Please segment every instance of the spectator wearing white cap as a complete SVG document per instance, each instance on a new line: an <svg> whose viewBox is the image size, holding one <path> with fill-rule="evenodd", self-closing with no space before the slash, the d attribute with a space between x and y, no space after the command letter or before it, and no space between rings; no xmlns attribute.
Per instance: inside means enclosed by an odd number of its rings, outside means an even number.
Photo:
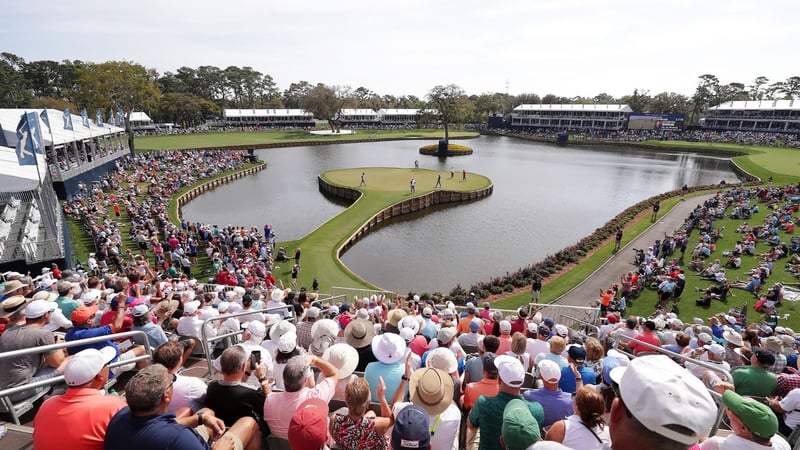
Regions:
<svg viewBox="0 0 800 450"><path fill-rule="evenodd" d="M155 348L167 342L168 339L163 329L153 321L151 310L147 304L142 303L135 306L132 313L133 319L132 331L142 331L148 336L148 343L151 348ZM134 341L137 345L144 345L144 338L138 335L133 337Z"/></svg>
<svg viewBox="0 0 800 450"><path fill-rule="evenodd" d="M55 308L51 313L48 321L44 328L49 331L66 330L72 327L72 323L57 306ZM34 293L32 300L44 300L48 302L53 302L57 297L56 293L48 290L45 290Z"/></svg>
<svg viewBox="0 0 800 450"><path fill-rule="evenodd" d="M320 313L320 309L316 307L310 307L305 312L305 319L296 325L296 333L298 337L298 345L306 349L310 347L313 341L311 330Z"/></svg>
<svg viewBox="0 0 800 450"><path fill-rule="evenodd" d="M708 434L716 421L717 405L702 382L665 355L647 355L633 359L627 367L617 367L609 373L618 396L612 402L609 426L613 450L638 450L643 448L661 450L686 450Z"/></svg>
<svg viewBox="0 0 800 450"><path fill-rule="evenodd" d="M44 450L53 449L76 448L102 450L104 445L105 430L112 417L127 405L125 400L115 395L104 395L103 389L109 378L108 363L117 355L112 347L105 347L101 350L93 349L86 349L73 356L66 364L64 370L64 380L68 387L64 394L51 397L42 404L34 419L33 443L35 448Z"/></svg>
<svg viewBox="0 0 800 450"><path fill-rule="evenodd" d="M0 352L6 352L33 348L48 345L55 343L53 333L44 329L51 313L56 307L55 303L42 300L31 301L19 295L6 298L2 303L2 310L0 318L8 318L9 322L0 338ZM0 372L0 389L10 388L24 384L54 378L60 374L59 370L65 360L66 352L62 349L45 352L24 355L4 360L3 364L4 368ZM9 396L11 401L15 402L32 396L37 393L50 388L45 386L29 389Z"/></svg>
<svg viewBox="0 0 800 450"><path fill-rule="evenodd" d="M526 352L535 360L540 354L549 352L549 344L548 340L550 337L550 329L545 325L538 325L534 322L528 322L528 331L529 335L534 335L534 337L530 337L527 339Z"/></svg>
<svg viewBox="0 0 800 450"><path fill-rule="evenodd" d="M498 351L498 355L505 355L511 348L511 344L512 336L511 338L512 327L511 322L507 320L501 320L498 324L500 335L498 336L500 341L500 345Z"/></svg>
<svg viewBox="0 0 800 450"><path fill-rule="evenodd" d="M728 373L730 373L730 365L724 360L725 356L725 348L719 344L715 343L709 345L705 345L697 349L692 350L688 355L694 358L704 353L708 356L706 362L714 365ZM695 364L690 361L686 361L685 366L688 371L702 380L706 372L710 370L705 367L698 364ZM719 377L724 381L724 377Z"/></svg>
<svg viewBox="0 0 800 450"><path fill-rule="evenodd" d="M481 396L476 400L467 420L467 443L474 443L476 437L475 433L479 430L479 450L499 449L503 415L506 406L511 400L516 399L524 400L519 391L525 379L525 371L520 362L516 359L506 355L500 355L495 358L494 363L498 371L499 385L499 393L493 397ZM544 412L540 404L531 402L525 402L531 413L536 419L540 427L544 421ZM538 428L534 432L539 433Z"/></svg>
<svg viewBox="0 0 800 450"><path fill-rule="evenodd" d="M199 311L201 304L199 301L196 300L185 303L183 308L184 316L180 318L176 330L180 336L191 337L199 341L203 340L202 331L205 328L205 335L206 339L216 336L221 325L222 321L217 321L213 326L211 322L204 324L204 322L199 316Z"/></svg>
<svg viewBox="0 0 800 450"><path fill-rule="evenodd" d="M550 360L544 360L539 363L537 370L543 383L543 387L539 389L534 389L526 391L523 395L526 401L539 403L544 410L544 422L541 423L541 427L548 427L557 421L562 419L572 414L573 410L573 401L570 393L562 391L559 387L559 382L561 378L561 368L554 362ZM580 372L573 366L576 383L578 388L583 386Z"/></svg>

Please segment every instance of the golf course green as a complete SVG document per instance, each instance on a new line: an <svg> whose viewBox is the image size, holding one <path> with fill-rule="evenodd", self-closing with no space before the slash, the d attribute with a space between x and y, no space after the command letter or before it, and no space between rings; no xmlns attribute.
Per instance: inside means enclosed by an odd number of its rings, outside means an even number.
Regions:
<svg viewBox="0 0 800 450"><path fill-rule="evenodd" d="M467 174L466 180L462 180L461 174L451 179L449 172L431 170L382 167L353 168L330 171L320 174L320 184L324 192L347 199L357 198L346 210L326 222L301 239L284 243L290 249L301 248L303 256L302 272L305 278L316 277L322 287L336 286L378 288L349 270L341 261L339 257L344 248L366 232L368 228L387 218L423 209L438 203L476 199L491 193L492 183L487 177L476 174ZM415 192L411 192L410 186L412 178L417 182ZM441 177L441 187L436 187L438 177ZM365 185L361 186L362 172L364 176Z"/></svg>

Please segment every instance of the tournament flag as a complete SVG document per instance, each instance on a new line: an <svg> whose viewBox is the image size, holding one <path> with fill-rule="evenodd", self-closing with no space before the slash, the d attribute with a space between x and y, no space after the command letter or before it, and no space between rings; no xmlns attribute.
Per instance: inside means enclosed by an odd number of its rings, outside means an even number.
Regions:
<svg viewBox="0 0 800 450"><path fill-rule="evenodd" d="M83 127L90 128L90 125L86 108L83 108L82 112L81 113Z"/></svg>
<svg viewBox="0 0 800 450"><path fill-rule="evenodd" d="M103 126L102 113L101 109L98 108L96 111L96 126L102 128Z"/></svg>
<svg viewBox="0 0 800 450"><path fill-rule="evenodd" d="M16 152L19 164L22 166L29 165L36 165L35 146L39 144L34 139L31 132L29 121L29 117L27 113L22 115L16 131L18 141L16 147Z"/></svg>
<svg viewBox="0 0 800 450"><path fill-rule="evenodd" d="M120 127L125 127L125 118L123 113L121 109L118 109L117 116L117 126Z"/></svg>
<svg viewBox="0 0 800 450"><path fill-rule="evenodd" d="M113 109L110 109L109 113L109 117L108 121L111 126L116 126L115 113L114 115Z"/></svg>
<svg viewBox="0 0 800 450"><path fill-rule="evenodd" d="M40 113L40 117L42 121L48 128L49 129L50 129L50 125L48 116L47 111L47 109L45 109Z"/></svg>
<svg viewBox="0 0 800 450"><path fill-rule="evenodd" d="M69 108L66 108L63 113L64 129L67 130L74 130L72 120L71 113Z"/></svg>

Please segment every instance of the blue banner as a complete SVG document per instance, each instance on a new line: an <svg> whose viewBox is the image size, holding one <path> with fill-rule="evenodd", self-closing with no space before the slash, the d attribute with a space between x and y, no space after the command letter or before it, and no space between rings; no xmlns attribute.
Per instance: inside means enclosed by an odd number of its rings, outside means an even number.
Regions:
<svg viewBox="0 0 800 450"><path fill-rule="evenodd" d="M88 114L86 108L83 108L82 112L81 113L83 127L90 128L90 122L89 124Z"/></svg>
<svg viewBox="0 0 800 450"><path fill-rule="evenodd" d="M102 113L101 109L98 108L96 111L96 126L99 127L103 127Z"/></svg>
<svg viewBox="0 0 800 450"><path fill-rule="evenodd" d="M69 108L66 108L63 113L64 129L67 130L74 130L72 120L71 113Z"/></svg>
<svg viewBox="0 0 800 450"><path fill-rule="evenodd" d="M43 123L50 129L50 124L47 112L47 109L45 109L40 113L40 117Z"/></svg>
<svg viewBox="0 0 800 450"><path fill-rule="evenodd" d="M109 113L109 117L108 121L111 126L116 126L115 113L114 115L113 109L110 109Z"/></svg>
<svg viewBox="0 0 800 450"><path fill-rule="evenodd" d="M18 141L16 147L16 152L19 164L22 166L29 165L36 165L36 146L40 144L34 139L36 138L35 133L38 128L38 126L31 130L30 118L28 112L22 115L16 131ZM36 114L32 113L34 117L34 123Z"/></svg>

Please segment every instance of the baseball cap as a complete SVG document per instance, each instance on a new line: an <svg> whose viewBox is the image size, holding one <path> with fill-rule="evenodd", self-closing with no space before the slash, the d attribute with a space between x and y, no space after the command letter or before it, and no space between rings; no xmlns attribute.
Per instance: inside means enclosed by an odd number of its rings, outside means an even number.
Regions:
<svg viewBox="0 0 800 450"><path fill-rule="evenodd" d="M705 348L708 352L713 354L718 357L724 356L725 354L725 348L720 345L721 344L713 343L715 344L708 345L704 345L703 348Z"/></svg>
<svg viewBox="0 0 800 450"><path fill-rule="evenodd" d="M525 371L521 362L517 359L507 355L500 355L495 358L494 362L498 372L501 381L505 384L512 387L519 387L523 384L525 376Z"/></svg>
<svg viewBox="0 0 800 450"><path fill-rule="evenodd" d="M565 325L561 324L556 324L555 326L556 334L561 337L567 337L569 333L568 329Z"/></svg>
<svg viewBox="0 0 800 450"><path fill-rule="evenodd" d="M437 340L442 343L449 344L451 340L455 337L457 333L457 329L454 327L444 327L446 328L441 328L438 332L437 336Z"/></svg>
<svg viewBox="0 0 800 450"><path fill-rule="evenodd" d="M647 355L633 359L627 367L617 367L611 371L610 377L619 386L620 396L630 413L647 429L670 439L689 446L708 434L716 421L717 406L702 381L664 355Z"/></svg>
<svg viewBox="0 0 800 450"><path fill-rule="evenodd" d="M538 334L542 336L550 336L550 328L546 325L539 325L538 328Z"/></svg>
<svg viewBox="0 0 800 450"><path fill-rule="evenodd" d="M265 324L263 322L256 320L252 320L242 325L242 327L247 329L250 334L261 338L265 337L267 333Z"/></svg>
<svg viewBox="0 0 800 450"><path fill-rule="evenodd" d="M573 345L568 348L568 354L575 362L580 363L584 363L586 356L586 352L584 347L577 345Z"/></svg>
<svg viewBox="0 0 800 450"><path fill-rule="evenodd" d="M65 383L69 386L79 386L87 383L93 379L102 369L107 364L114 359L117 355L115 348L109 345L101 348L100 350L92 348L83 350L71 357L64 368L64 375Z"/></svg>
<svg viewBox="0 0 800 450"><path fill-rule="evenodd" d="M494 352L485 352L481 357L483 368L488 374L497 374L498 370L495 364L495 360L497 356Z"/></svg>
<svg viewBox="0 0 800 450"><path fill-rule="evenodd" d="M532 334L537 334L538 332L538 325L534 322L528 322L527 327L528 332Z"/></svg>
<svg viewBox="0 0 800 450"><path fill-rule="evenodd" d="M499 322L499 327L501 335L502 334L510 334L511 330L511 324L508 320L503 320Z"/></svg>
<svg viewBox="0 0 800 450"><path fill-rule="evenodd" d="M475 318L470 321L470 330L473 331L477 331L481 328L482 322L480 319Z"/></svg>
<svg viewBox="0 0 800 450"><path fill-rule="evenodd" d="M766 367L772 366L775 362L775 356L767 350L761 349L757 349L753 352L760 364Z"/></svg>
<svg viewBox="0 0 800 450"><path fill-rule="evenodd" d="M70 317L71 321L79 324L87 322L94 314L94 312L91 308L84 306L80 306L73 310Z"/></svg>
<svg viewBox="0 0 800 450"><path fill-rule="evenodd" d="M187 302L184 306L184 313L188 315L192 315L196 313L200 305L200 301L189 301L191 302Z"/></svg>
<svg viewBox="0 0 800 450"><path fill-rule="evenodd" d="M133 309L133 313L132 313L134 317L140 317L145 315L150 311L149 307L145 304L138 304L140 305L136 305Z"/></svg>
<svg viewBox="0 0 800 450"><path fill-rule="evenodd" d="M311 319L315 319L319 316L320 310L319 308L315 307L310 307L307 311L306 313L307 317Z"/></svg>
<svg viewBox="0 0 800 450"><path fill-rule="evenodd" d="M504 411L501 430L501 434L506 450L525 450L535 443L540 439L539 430L539 424L531 413L526 401L518 399L513 399L507 403Z"/></svg>
<svg viewBox="0 0 800 450"><path fill-rule="evenodd" d="M752 399L744 398L733 391L729 390L724 393L722 397L724 404L738 417L751 433L763 439L770 439L778 430L778 422L775 415L769 407Z"/></svg>
<svg viewBox="0 0 800 450"><path fill-rule="evenodd" d="M43 316L49 312L53 312L57 308L57 304L53 302L49 302L46 300L34 300L27 305L25 309L25 315L27 319L35 319L39 318Z"/></svg>
<svg viewBox="0 0 800 450"><path fill-rule="evenodd" d="M392 449L397 450L417 450L428 449L430 442L429 416L425 410L416 405L409 405L402 410L397 414L391 436L391 441Z"/></svg>
<svg viewBox="0 0 800 450"><path fill-rule="evenodd" d="M607 321L612 324L617 323L618 319L618 317L614 314L608 314L606 317Z"/></svg>
<svg viewBox="0 0 800 450"><path fill-rule="evenodd" d="M559 381L561 377L561 369L559 365L555 362L551 360L547 359L543 359L538 366L539 374L543 381L548 382L554 383Z"/></svg>
<svg viewBox="0 0 800 450"><path fill-rule="evenodd" d="M299 450L318 450L322 448L327 440L328 432L328 415L329 409L327 403L319 398L310 398L301 403L297 410L291 419L288 432L288 440L292 449Z"/></svg>

